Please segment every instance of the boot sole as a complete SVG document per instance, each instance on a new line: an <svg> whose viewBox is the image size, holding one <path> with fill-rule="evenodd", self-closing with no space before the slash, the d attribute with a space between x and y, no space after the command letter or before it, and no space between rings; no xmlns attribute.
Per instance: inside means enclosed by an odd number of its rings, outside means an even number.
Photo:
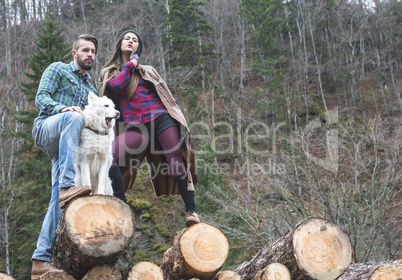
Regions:
<svg viewBox="0 0 402 280"><path fill-rule="evenodd" d="M75 198L86 195L90 194L92 191L92 189L84 189L78 192L73 196L69 197L61 202L59 200L59 205L60 209L64 209L69 202Z"/></svg>
<svg viewBox="0 0 402 280"><path fill-rule="evenodd" d="M195 224L201 223L200 222L200 220L196 220L190 219L192 220L187 220L186 223L186 227L189 227Z"/></svg>

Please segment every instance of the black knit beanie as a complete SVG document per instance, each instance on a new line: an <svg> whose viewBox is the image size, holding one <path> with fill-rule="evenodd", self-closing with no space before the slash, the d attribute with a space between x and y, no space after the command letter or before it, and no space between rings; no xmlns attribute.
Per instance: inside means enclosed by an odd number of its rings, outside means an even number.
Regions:
<svg viewBox="0 0 402 280"><path fill-rule="evenodd" d="M129 33L133 33L137 36L138 40L138 48L137 52L136 52L139 57L141 53L143 48L143 41L141 37L137 31L131 30L126 30L119 36L119 40L125 36L125 34Z"/></svg>

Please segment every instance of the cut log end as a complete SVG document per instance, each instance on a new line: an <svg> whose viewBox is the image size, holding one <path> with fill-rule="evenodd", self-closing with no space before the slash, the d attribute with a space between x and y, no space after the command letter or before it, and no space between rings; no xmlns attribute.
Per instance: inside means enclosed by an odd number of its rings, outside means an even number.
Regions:
<svg viewBox="0 0 402 280"><path fill-rule="evenodd" d="M71 241L79 246L79 251L86 255L99 257L114 252L124 250L134 235L133 231L135 227L133 223L134 219L128 219L132 214L129 207L122 207L123 202L114 197L97 195L82 197L73 201L66 210L65 221Z"/></svg>
<svg viewBox="0 0 402 280"><path fill-rule="evenodd" d="M370 278L370 280L384 280L395 279L399 280L402 279L402 262L401 264L391 265L384 265L377 268L373 273Z"/></svg>
<svg viewBox="0 0 402 280"><path fill-rule="evenodd" d="M14 280L16 279L11 276L3 273L2 273L0 273L0 280Z"/></svg>
<svg viewBox="0 0 402 280"><path fill-rule="evenodd" d="M261 271L257 272L253 280L291 280L291 276L289 271L287 267L282 264L278 263L272 263L265 268Z"/></svg>
<svg viewBox="0 0 402 280"><path fill-rule="evenodd" d="M135 228L135 223L134 216L128 204L113 196L93 195L74 199L65 209L56 234L55 247L55 251L52 261L55 266L65 270L75 278L82 279L93 267L104 264L113 265L117 262L118 258L128 247L134 236Z"/></svg>
<svg viewBox="0 0 402 280"><path fill-rule="evenodd" d="M127 280L145 280L143 279L152 280L163 280L163 273L159 266L149 262L141 262L132 267L128 276Z"/></svg>
<svg viewBox="0 0 402 280"><path fill-rule="evenodd" d="M180 240L180 246L183 257L188 266L193 270L195 275L199 276L213 274L222 267L228 255L229 248L228 241L221 231L214 227L204 223L199 223L187 229Z"/></svg>
<svg viewBox="0 0 402 280"><path fill-rule="evenodd" d="M341 275L349 266L352 260L352 249L347 235L336 225L324 219L311 218L304 223L294 232L293 239L293 246L296 260L302 272L312 278L319 280L335 279Z"/></svg>
<svg viewBox="0 0 402 280"><path fill-rule="evenodd" d="M222 267L228 255L229 249L229 245L225 236L220 230L210 225L203 223L198 223L182 230L177 233L172 247L165 251L161 264L161 268L165 279L176 280L196 278L203 279L209 279L217 274Z"/></svg>
<svg viewBox="0 0 402 280"><path fill-rule="evenodd" d="M99 265L101 266L96 266L91 269L85 276L82 280L121 280L122 278L121 272L116 268L112 266L108 265Z"/></svg>

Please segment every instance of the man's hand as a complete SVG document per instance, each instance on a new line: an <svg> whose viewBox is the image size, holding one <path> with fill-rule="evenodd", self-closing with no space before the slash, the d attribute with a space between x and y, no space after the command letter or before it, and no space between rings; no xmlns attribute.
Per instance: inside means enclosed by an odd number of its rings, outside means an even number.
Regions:
<svg viewBox="0 0 402 280"><path fill-rule="evenodd" d="M140 59L138 55L136 53L132 52L130 56L130 60L136 65L134 66L138 66L139 62L140 64Z"/></svg>
<svg viewBox="0 0 402 280"><path fill-rule="evenodd" d="M69 111L74 111L78 112L82 114L83 113L80 107L76 106L72 107L66 107L60 110L61 114L62 113Z"/></svg>

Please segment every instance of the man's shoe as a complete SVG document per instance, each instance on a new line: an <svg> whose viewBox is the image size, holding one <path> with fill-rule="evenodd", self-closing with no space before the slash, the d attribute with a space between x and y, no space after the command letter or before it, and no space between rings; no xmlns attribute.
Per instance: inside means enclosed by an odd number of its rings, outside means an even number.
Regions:
<svg viewBox="0 0 402 280"><path fill-rule="evenodd" d="M77 197L84 196L90 194L92 191L91 187L87 185L80 187L71 186L73 187L61 188L59 188L59 208L64 209L67 204L73 199Z"/></svg>
<svg viewBox="0 0 402 280"><path fill-rule="evenodd" d="M33 260L32 262L31 279L32 280L40 279L41 275L42 275L48 272L52 272L56 273L67 274L64 270L60 269L57 268L51 265L50 262L37 260Z"/></svg>
<svg viewBox="0 0 402 280"><path fill-rule="evenodd" d="M200 223L200 221L199 217L197 213L193 211L190 211L186 213L186 217L185 224L186 222L186 227L190 227L190 226L195 224Z"/></svg>

